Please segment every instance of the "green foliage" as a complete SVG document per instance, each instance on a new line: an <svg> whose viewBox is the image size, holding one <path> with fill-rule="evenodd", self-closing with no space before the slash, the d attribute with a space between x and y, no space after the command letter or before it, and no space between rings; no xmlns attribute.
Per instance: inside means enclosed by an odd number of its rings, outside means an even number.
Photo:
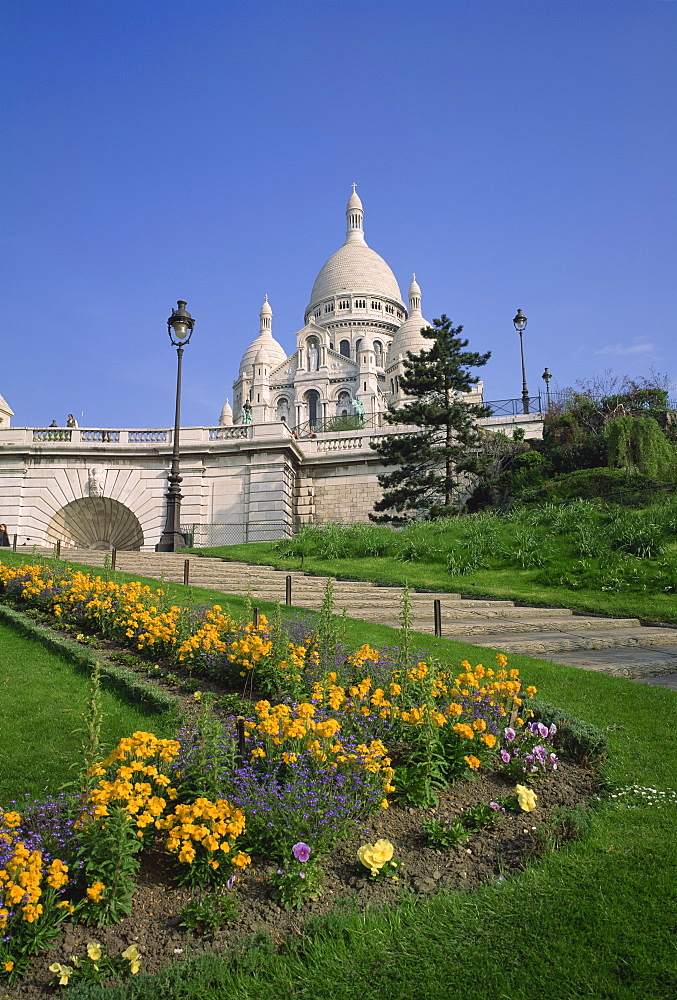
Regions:
<svg viewBox="0 0 677 1000"><path fill-rule="evenodd" d="M558 850L567 843L581 837L589 830L592 819L592 810L584 803L578 803L572 807L566 807L560 806L554 807L545 823L539 825L533 835L531 852L532 856L538 856Z"/></svg>
<svg viewBox="0 0 677 1000"><path fill-rule="evenodd" d="M282 868L277 869L271 876L271 884L273 888L273 896L284 909L288 910L293 908L300 909L309 902L318 899L323 890L324 880L324 872L317 860L308 858L305 862L294 857Z"/></svg>
<svg viewBox="0 0 677 1000"><path fill-rule="evenodd" d="M238 904L234 895L230 892L216 892L201 894L193 897L181 910L179 914L179 925L187 930L203 934L210 934L225 924L234 921L238 915Z"/></svg>
<svg viewBox="0 0 677 1000"><path fill-rule="evenodd" d="M461 815L449 818L437 813L424 819L421 824L422 828L427 835L430 842L434 846L448 849L458 846L469 838L471 834L493 823L498 819L500 812L484 802L476 806L467 808Z"/></svg>
<svg viewBox="0 0 677 1000"><path fill-rule="evenodd" d="M677 472L675 451L662 432L656 420L650 417L639 419L628 416L621 416L610 421L604 429L604 436L607 443L609 467L636 471L658 479L670 477Z"/></svg>
<svg viewBox="0 0 677 1000"><path fill-rule="evenodd" d="M430 349L420 351L418 355L408 352L399 384L410 400L385 415L392 424L408 424L420 428L418 432L389 435L371 446L384 464L397 467L393 472L378 477L384 492L370 516L374 521L403 524L412 518L431 518L455 513L467 488L469 477L477 474L487 465L479 450L481 438L476 425L476 419L489 414L487 408L463 398L479 380L468 369L485 365L490 355L464 351L469 342L460 338L461 326L454 328L447 316L443 315L421 334L432 342Z"/></svg>
<svg viewBox="0 0 677 1000"><path fill-rule="evenodd" d="M603 730L547 702L534 698L528 704L534 715L534 720L549 726L554 724L557 728L554 742L559 752L580 763L587 764L604 761L608 752L608 740Z"/></svg>
<svg viewBox="0 0 677 1000"><path fill-rule="evenodd" d="M561 502L577 500L601 499L611 503L619 503L627 506L642 507L658 499L662 495L669 497L673 494L674 488L642 474L622 469L594 468L582 469L559 475L545 481L538 487L530 487L522 492L519 498L526 503Z"/></svg>
<svg viewBox="0 0 677 1000"><path fill-rule="evenodd" d="M87 946L87 955L82 957L72 955L69 960L71 964L54 963L48 968L55 976L54 985L69 985L76 980L85 983L104 983L112 979L125 981L138 972L140 967L140 956L136 945L131 945L118 955L110 955L105 947L96 942L90 942Z"/></svg>
<svg viewBox="0 0 677 1000"><path fill-rule="evenodd" d="M107 816L88 822L82 833L80 853L84 875L89 885L79 909L79 918L86 924L102 925L119 922L131 912L133 897L136 891L136 881L140 865L138 855L143 845L143 840L137 836L135 827L122 806L112 805ZM97 892L97 887L103 885L102 889Z"/></svg>

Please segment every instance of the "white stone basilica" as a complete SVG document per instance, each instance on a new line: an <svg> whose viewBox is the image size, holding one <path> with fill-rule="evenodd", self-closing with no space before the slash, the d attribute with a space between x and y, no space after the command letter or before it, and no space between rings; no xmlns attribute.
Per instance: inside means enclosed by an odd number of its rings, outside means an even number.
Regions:
<svg viewBox="0 0 677 1000"><path fill-rule="evenodd" d="M290 357L272 335L272 309L266 298L261 309L259 334L244 353L234 388L234 412L226 401L217 426L180 428L181 523L190 544L213 545L281 538L307 523L366 521L381 493L377 477L385 470L370 445L395 428L381 419L390 404L402 402L400 379L405 354L431 346L420 330L429 325L421 313L421 291L415 279L410 284L407 309L390 266L365 242L362 204L354 189L348 201L346 241L322 267L314 284L294 352ZM0 395L0 519L18 546L54 544L84 548L153 549L161 536L166 517L167 480L173 447L173 428L11 427L11 409ZM529 436L540 436L540 416L514 414L483 419L485 426L510 432L518 426ZM481 381L471 396L482 400Z"/></svg>
<svg viewBox="0 0 677 1000"><path fill-rule="evenodd" d="M220 418L223 425L250 419L255 423L282 421L301 432L341 426L341 417L365 417L369 423L402 398L399 383L402 361L408 352L431 347L420 331L429 324L421 312L421 292L414 276L408 292L409 308L404 305L397 281L387 262L366 244L363 205L354 187L346 208L347 230L345 242L322 267L313 286L302 329L296 333L297 350L289 357L272 335L272 309L266 297L260 312L260 333L244 352L234 390L234 415L227 403Z"/></svg>

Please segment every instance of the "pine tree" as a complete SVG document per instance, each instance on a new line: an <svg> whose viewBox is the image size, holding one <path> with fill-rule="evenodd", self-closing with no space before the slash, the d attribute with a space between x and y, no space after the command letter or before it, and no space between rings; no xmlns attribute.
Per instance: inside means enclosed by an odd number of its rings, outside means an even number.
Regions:
<svg viewBox="0 0 677 1000"><path fill-rule="evenodd" d="M414 425L421 430L386 437L372 447L386 465L397 466L393 472L379 476L379 483L384 491L382 498L374 506L375 514L369 514L372 521L402 524L413 518L433 518L457 513L459 500L468 483L468 477L482 473L485 461L480 452L481 439L476 422L477 418L489 415L489 410L481 404L469 402L462 394L468 393L479 380L467 369L485 365L491 355L465 351L469 341L460 338L462 326L455 327L445 314L431 326L421 330L422 336L432 341L430 350L423 349L416 355L408 351L399 383L409 399L402 406L393 408L385 415L388 423Z"/></svg>

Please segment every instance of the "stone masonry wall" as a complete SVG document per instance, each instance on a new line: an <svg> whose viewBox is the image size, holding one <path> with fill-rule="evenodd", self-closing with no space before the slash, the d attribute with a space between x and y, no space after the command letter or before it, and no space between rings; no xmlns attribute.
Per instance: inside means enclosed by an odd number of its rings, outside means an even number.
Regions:
<svg viewBox="0 0 677 1000"><path fill-rule="evenodd" d="M380 498L382 492L377 480L377 475L381 470L364 462L325 468L315 468L313 477L314 491L314 523L321 524L330 522L348 524L367 522L375 501Z"/></svg>

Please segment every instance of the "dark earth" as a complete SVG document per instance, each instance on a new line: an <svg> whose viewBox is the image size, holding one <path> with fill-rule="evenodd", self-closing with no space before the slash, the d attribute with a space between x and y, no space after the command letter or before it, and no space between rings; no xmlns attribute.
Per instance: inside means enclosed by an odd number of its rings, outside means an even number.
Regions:
<svg viewBox="0 0 677 1000"><path fill-rule="evenodd" d="M44 1000L60 991L48 966L56 961L68 966L72 955L85 956L87 942L98 941L113 956L136 943L145 973L156 972L164 966L209 952L225 952L248 935L267 934L281 950L288 938L302 934L306 919L323 915L342 902L354 902L361 908L395 903L402 892L422 897L430 893L467 891L520 870L543 850L543 832L554 807L571 808L594 797L599 783L594 771L563 760L555 772L542 775L533 783L538 805L532 813L500 812L495 823L473 834L458 847L440 850L431 844L421 824L434 811L450 819L472 805L496 801L514 793L514 783L503 776L483 771L440 794L438 809L421 809L395 804L362 821L322 860L325 876L321 897L297 910L286 910L271 897L270 876L279 866L254 854L251 865L240 874L234 890L238 905L237 918L212 934L189 933L179 926L180 912L193 896L191 890L175 885L171 860L162 851L143 853L139 882L131 914L117 925L98 928L64 922L51 948L31 960L29 970L20 982L3 992L12 1000ZM384 877L372 878L356 859L359 846L385 837L395 846L393 860L399 864L397 881ZM186 716L193 716L198 706L190 692L172 685L172 693L179 696ZM113 645L90 639L88 645L96 645L98 658L116 657ZM201 689L222 693L208 681L200 684ZM158 678L159 686L168 686Z"/></svg>

